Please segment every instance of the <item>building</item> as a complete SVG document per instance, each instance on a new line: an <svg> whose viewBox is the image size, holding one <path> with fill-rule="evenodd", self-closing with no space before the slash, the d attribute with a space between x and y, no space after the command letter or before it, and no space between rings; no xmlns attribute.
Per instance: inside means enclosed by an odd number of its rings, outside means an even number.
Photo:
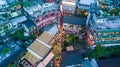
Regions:
<svg viewBox="0 0 120 67"><path fill-rule="evenodd" d="M76 25L81 25L85 26L86 24L86 19L84 18L74 17L70 16L72 17L68 16L64 16L63 19L63 23L71 24Z"/></svg>
<svg viewBox="0 0 120 67"><path fill-rule="evenodd" d="M105 17L101 16L103 17L97 16L95 14L91 14L90 18L87 24L87 38L88 44L93 46L94 45L100 45L109 46L116 45L120 45L120 17L118 16L112 17L114 16Z"/></svg>
<svg viewBox="0 0 120 67"><path fill-rule="evenodd" d="M76 34L80 32L78 31L81 30L81 25L77 25L71 24L63 23L63 27L66 33L72 34Z"/></svg>
<svg viewBox="0 0 120 67"><path fill-rule="evenodd" d="M62 58L60 67L82 67L83 66L82 61L83 63L82 53L81 55L80 51L67 51L62 53Z"/></svg>
<svg viewBox="0 0 120 67"><path fill-rule="evenodd" d="M59 18L60 14L59 5L56 1L54 2L47 3L42 1L43 0L40 0L38 4L38 1L37 3L33 1L33 3L31 3L27 2L31 5L26 7L24 6L25 13L26 12L28 14L28 18L33 21L34 21L34 22L39 30L44 26L50 24L55 23L59 23L60 17Z"/></svg>
<svg viewBox="0 0 120 67"><path fill-rule="evenodd" d="M0 0L0 9L8 7L11 5L15 4L19 2L19 0Z"/></svg>
<svg viewBox="0 0 120 67"><path fill-rule="evenodd" d="M62 0L62 5L64 14L72 14L72 16L75 12L76 8L77 0Z"/></svg>
<svg viewBox="0 0 120 67"><path fill-rule="evenodd" d="M77 3L76 15L78 14L82 15L83 13L83 16L87 16L90 10L92 4L96 4L97 7L99 4L97 0L79 0L78 5Z"/></svg>
<svg viewBox="0 0 120 67"><path fill-rule="evenodd" d="M33 33L31 34L37 33L37 29L35 23L33 21L27 20L23 22L22 25L28 34L29 33Z"/></svg>
<svg viewBox="0 0 120 67"><path fill-rule="evenodd" d="M19 2L19 0L6 0L7 4L14 4Z"/></svg>
<svg viewBox="0 0 120 67"><path fill-rule="evenodd" d="M0 38L5 36L7 32L11 30L12 29L12 25L9 20L2 15L0 15Z"/></svg>
<svg viewBox="0 0 120 67"><path fill-rule="evenodd" d="M91 4L96 2L96 0L91 0L87 1L83 0L80 0L77 6L78 6L78 8L85 10L89 10L90 8L90 6Z"/></svg>
<svg viewBox="0 0 120 67"><path fill-rule="evenodd" d="M22 23L28 19L24 16L19 16L21 17L14 18L10 20L12 24L12 25L14 28L15 29L16 29L21 26Z"/></svg>
<svg viewBox="0 0 120 67"><path fill-rule="evenodd" d="M59 2L59 0L44 0L44 2L48 3L55 2Z"/></svg>
<svg viewBox="0 0 120 67"><path fill-rule="evenodd" d="M7 4L6 0L0 0L0 9L3 8L4 5L8 5Z"/></svg>
<svg viewBox="0 0 120 67"><path fill-rule="evenodd" d="M22 11L21 7L18 6L20 5L16 5L14 4L18 4L18 0L4 0L0 1L0 3L3 3L1 4L0 4L2 8L0 12L1 17L1 21L0 25L1 27L0 28L2 28L1 31L5 34L3 35L7 35L4 33L9 33L10 35L10 33L15 31L15 29L18 29L18 26L19 28L22 23L23 22L27 20L26 16L25 16L23 11ZM0 34L1 36L1 32ZM12 5L14 6L11 6Z"/></svg>
<svg viewBox="0 0 120 67"><path fill-rule="evenodd" d="M114 58L104 59L98 60L97 62L99 66L100 67L119 67L120 61L120 57L116 57L118 58Z"/></svg>
<svg viewBox="0 0 120 67"><path fill-rule="evenodd" d="M115 7L119 7L120 3L120 1L118 0L98 0L100 4L100 6L110 6Z"/></svg>
<svg viewBox="0 0 120 67"><path fill-rule="evenodd" d="M27 52L23 58L22 57L22 61L21 64L25 67L33 66L34 67L46 67L49 62L51 61L54 56L54 55L51 51L52 47L53 47L52 43L55 37L58 32L58 29L56 25L55 24L52 28L47 31L44 31L31 45L27 48Z"/></svg>

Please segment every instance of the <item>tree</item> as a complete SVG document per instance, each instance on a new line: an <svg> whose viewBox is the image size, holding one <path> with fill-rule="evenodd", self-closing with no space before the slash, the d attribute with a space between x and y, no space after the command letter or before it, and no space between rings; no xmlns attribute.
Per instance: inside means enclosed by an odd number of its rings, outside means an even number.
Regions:
<svg viewBox="0 0 120 67"><path fill-rule="evenodd" d="M3 48L2 53L5 54L9 52L9 48Z"/></svg>
<svg viewBox="0 0 120 67"><path fill-rule="evenodd" d="M68 43L68 45L72 45L73 44L72 37L71 36L67 34L66 37L66 43Z"/></svg>
<svg viewBox="0 0 120 67"><path fill-rule="evenodd" d="M98 45L95 47L95 51L92 53L94 53L96 58L99 58L105 55L106 53L106 48L104 46Z"/></svg>
<svg viewBox="0 0 120 67"><path fill-rule="evenodd" d="M62 51L64 51L66 47L64 42L63 44L62 42L61 49L62 47Z"/></svg>

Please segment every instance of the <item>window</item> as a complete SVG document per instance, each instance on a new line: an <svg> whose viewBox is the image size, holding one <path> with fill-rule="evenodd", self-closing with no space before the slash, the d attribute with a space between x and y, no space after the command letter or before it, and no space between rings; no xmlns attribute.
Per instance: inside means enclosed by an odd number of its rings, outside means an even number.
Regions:
<svg viewBox="0 0 120 67"><path fill-rule="evenodd" d="M51 16L54 16L54 13L52 13Z"/></svg>
<svg viewBox="0 0 120 67"><path fill-rule="evenodd" d="M36 19L35 22L38 23L39 21L39 19Z"/></svg>
<svg viewBox="0 0 120 67"><path fill-rule="evenodd" d="M104 36L107 36L109 34L107 33L103 33Z"/></svg>
<svg viewBox="0 0 120 67"><path fill-rule="evenodd" d="M66 27L66 25L63 26Z"/></svg>
<svg viewBox="0 0 120 67"><path fill-rule="evenodd" d="M46 15L43 17L47 18L49 16Z"/></svg>
<svg viewBox="0 0 120 67"><path fill-rule="evenodd" d="M0 32L2 32L3 31L1 26L0 28Z"/></svg>
<svg viewBox="0 0 120 67"><path fill-rule="evenodd" d="M98 34L100 37L102 35L99 31Z"/></svg>

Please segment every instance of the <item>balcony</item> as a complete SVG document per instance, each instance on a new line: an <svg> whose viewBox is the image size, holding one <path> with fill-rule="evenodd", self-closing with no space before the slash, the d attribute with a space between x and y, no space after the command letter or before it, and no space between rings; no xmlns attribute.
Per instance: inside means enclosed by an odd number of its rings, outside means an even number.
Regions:
<svg viewBox="0 0 120 67"><path fill-rule="evenodd" d="M95 44L113 44L120 43L120 40L113 40L109 41L96 41Z"/></svg>

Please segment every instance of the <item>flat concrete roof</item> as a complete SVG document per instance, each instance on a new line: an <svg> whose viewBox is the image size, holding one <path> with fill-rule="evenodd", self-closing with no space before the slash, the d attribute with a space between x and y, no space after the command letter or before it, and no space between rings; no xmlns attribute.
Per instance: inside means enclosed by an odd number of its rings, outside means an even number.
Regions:
<svg viewBox="0 0 120 67"><path fill-rule="evenodd" d="M69 16L64 16L63 21L63 23L73 24L78 25L86 25L86 19L84 18L75 17Z"/></svg>
<svg viewBox="0 0 120 67"><path fill-rule="evenodd" d="M95 29L99 31L103 32L107 31L105 32L110 32L114 31L112 32L120 31L120 17L117 16L115 17L102 18L94 20L91 20L90 22Z"/></svg>
<svg viewBox="0 0 120 67"><path fill-rule="evenodd" d="M87 5L91 5L91 3L95 3L95 0L80 0L79 3L80 4Z"/></svg>

